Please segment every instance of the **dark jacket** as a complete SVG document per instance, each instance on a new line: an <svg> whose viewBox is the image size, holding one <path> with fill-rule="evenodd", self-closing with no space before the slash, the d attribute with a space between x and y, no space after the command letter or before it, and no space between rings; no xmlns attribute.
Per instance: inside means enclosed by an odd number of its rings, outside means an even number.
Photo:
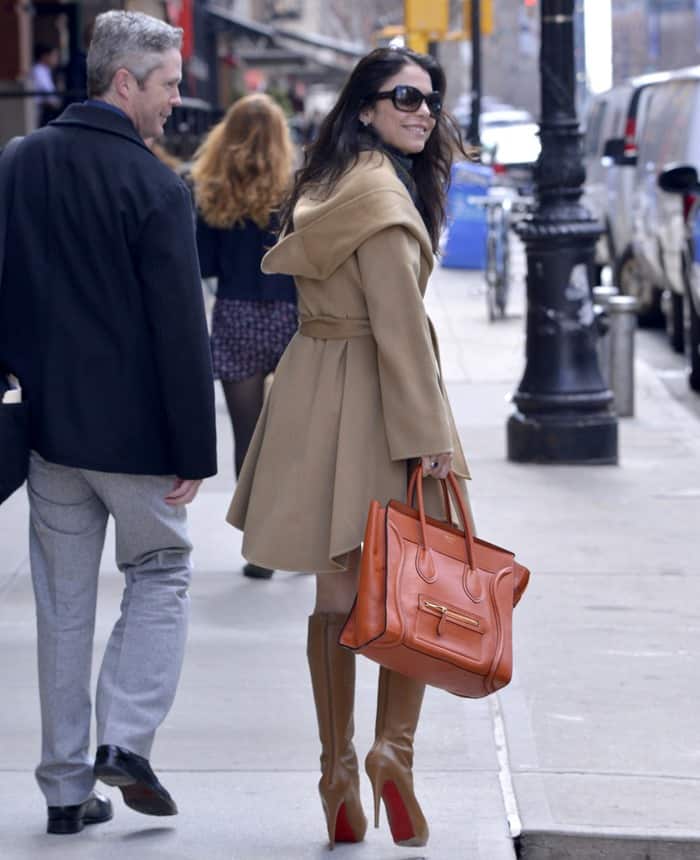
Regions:
<svg viewBox="0 0 700 860"><path fill-rule="evenodd" d="M202 277L218 277L217 298L262 301L278 300L296 303L296 293L293 277L279 274L269 275L263 273L260 268L262 257L276 242L276 237L271 229L261 229L251 220L246 219L243 225L226 228L215 228L208 225L200 214L197 219L197 239Z"/></svg>
<svg viewBox="0 0 700 860"><path fill-rule="evenodd" d="M174 474L190 479L210 476L216 472L215 422L212 374L189 193L183 182L153 156L127 118L104 108L74 103L49 126L27 137L18 148L10 195L10 218L0 296L0 363L18 375L30 404L32 447L50 462L92 470L141 474Z"/></svg>

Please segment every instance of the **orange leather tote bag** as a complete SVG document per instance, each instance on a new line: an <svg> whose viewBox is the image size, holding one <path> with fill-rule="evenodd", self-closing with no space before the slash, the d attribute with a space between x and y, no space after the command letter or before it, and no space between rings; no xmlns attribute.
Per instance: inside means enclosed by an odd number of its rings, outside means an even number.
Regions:
<svg viewBox="0 0 700 860"><path fill-rule="evenodd" d="M384 509L375 499L370 506L363 546L358 594L340 636L339 643L391 669L463 697L480 698L502 688L510 681L512 672L512 610L528 584L529 571L514 560L514 553L473 536L460 487L452 472L442 484L448 521L440 521L425 515L422 470L419 464L410 478L407 505L392 499ZM448 489L455 501L463 528L454 525L451 521ZM418 508L411 505L415 493Z"/></svg>

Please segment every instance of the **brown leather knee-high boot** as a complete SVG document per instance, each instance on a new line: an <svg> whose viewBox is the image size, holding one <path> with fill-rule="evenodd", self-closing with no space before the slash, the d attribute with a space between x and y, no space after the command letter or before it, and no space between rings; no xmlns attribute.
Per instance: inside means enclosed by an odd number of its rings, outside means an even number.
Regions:
<svg viewBox="0 0 700 860"><path fill-rule="evenodd" d="M428 826L414 793L412 769L413 759L413 741L423 699L425 685L417 681L382 667L379 673L375 742L365 761L366 770L371 781L374 795L375 827L379 827L379 803L383 799L394 842L400 845L409 846L421 846L427 843L429 835Z"/></svg>
<svg viewBox="0 0 700 860"><path fill-rule="evenodd" d="M355 655L337 644L338 637L345 620L345 615L332 613L315 613L309 617L307 651L321 743L321 775L319 789L326 818L331 848L337 842L359 842L365 837L367 821L360 802L358 763L352 740L354 731Z"/></svg>

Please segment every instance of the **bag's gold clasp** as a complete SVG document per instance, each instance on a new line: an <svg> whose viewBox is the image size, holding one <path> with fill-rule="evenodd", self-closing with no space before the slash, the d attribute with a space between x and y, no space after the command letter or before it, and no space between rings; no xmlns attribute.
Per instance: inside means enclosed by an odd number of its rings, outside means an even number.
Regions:
<svg viewBox="0 0 700 860"><path fill-rule="evenodd" d="M471 616L456 612L445 606L424 599L423 604L426 609L435 611L440 613L440 619L438 623L437 631L438 635L442 635L442 629L446 620L449 620L450 615L462 622L478 629L481 626L479 620L469 617Z"/></svg>

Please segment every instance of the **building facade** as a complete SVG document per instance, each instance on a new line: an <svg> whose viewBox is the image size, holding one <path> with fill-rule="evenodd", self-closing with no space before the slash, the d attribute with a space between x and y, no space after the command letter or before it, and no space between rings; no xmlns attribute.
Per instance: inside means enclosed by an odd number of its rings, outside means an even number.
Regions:
<svg viewBox="0 0 700 860"><path fill-rule="evenodd" d="M293 89L310 85L338 87L358 56L376 44L378 31L386 26L403 24L404 0L234 0L194 0L194 52L187 64L185 91L223 109L238 94L252 88ZM59 44L65 63L83 48L85 26L102 10L117 7L139 9L165 18L178 3L161 0L72 0L68 2L36 0L31 4L12 2L0 4L0 139L32 129L32 99L7 97L27 90L33 47L39 40ZM700 63L700 0L612 0L613 82L638 74ZM539 114L539 54L540 0L492 0L494 30L482 38L482 91L485 96ZM471 86L471 42L449 41L436 45L436 51L448 74L448 108L469 103ZM576 47L582 106L586 87L582 37L583 0L576 0L580 35ZM449 0L451 30L463 29L463 0Z"/></svg>
<svg viewBox="0 0 700 860"><path fill-rule="evenodd" d="M675 69L700 63L700 0L613 0L613 76L615 84L635 75L653 71Z"/></svg>

